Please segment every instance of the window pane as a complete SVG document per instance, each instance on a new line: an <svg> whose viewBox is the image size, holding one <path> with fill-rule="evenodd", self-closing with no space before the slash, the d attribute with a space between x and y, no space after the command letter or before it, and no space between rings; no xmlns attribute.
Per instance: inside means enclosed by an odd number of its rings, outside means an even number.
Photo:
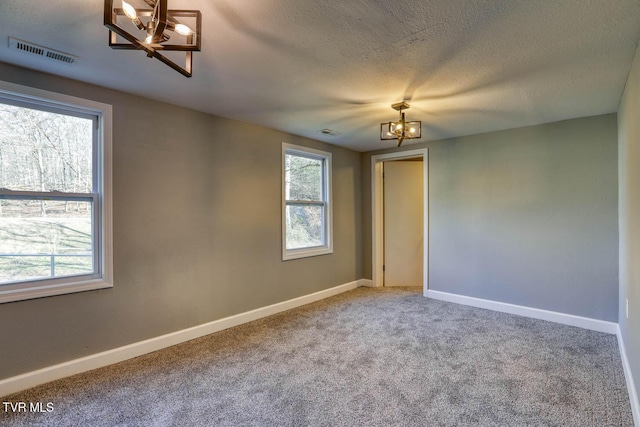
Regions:
<svg viewBox="0 0 640 427"><path fill-rule="evenodd" d="M55 190L65 192L88 193L92 192L92 138L93 124L92 120L0 103L0 188L27 191L50 191Z"/></svg>
<svg viewBox="0 0 640 427"><path fill-rule="evenodd" d="M294 249L321 246L325 243L323 234L324 226L324 207L316 205L292 205L286 207L286 249Z"/></svg>
<svg viewBox="0 0 640 427"><path fill-rule="evenodd" d="M322 159L314 159L288 154L285 155L285 195L287 200L299 200L322 201L323 197L322 187L323 179L322 175L323 163Z"/></svg>
<svg viewBox="0 0 640 427"><path fill-rule="evenodd" d="M93 273L91 203L87 202L0 200L0 283L74 275Z"/></svg>

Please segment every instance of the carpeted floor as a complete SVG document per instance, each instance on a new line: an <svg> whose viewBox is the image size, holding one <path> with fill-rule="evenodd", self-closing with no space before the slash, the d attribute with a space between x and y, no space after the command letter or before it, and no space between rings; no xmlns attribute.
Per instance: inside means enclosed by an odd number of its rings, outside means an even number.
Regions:
<svg viewBox="0 0 640 427"><path fill-rule="evenodd" d="M0 409L0 426L123 426L467 426L634 426L615 336L511 315L426 299L417 288L358 289L338 296L112 366L67 378L7 397L2 401L53 402L54 412L9 414Z"/></svg>

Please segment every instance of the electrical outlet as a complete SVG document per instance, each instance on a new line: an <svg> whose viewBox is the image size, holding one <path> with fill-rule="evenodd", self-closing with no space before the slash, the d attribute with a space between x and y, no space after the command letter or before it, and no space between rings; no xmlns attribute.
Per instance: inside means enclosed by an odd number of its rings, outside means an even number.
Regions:
<svg viewBox="0 0 640 427"><path fill-rule="evenodd" d="M629 308L628 299L625 299L626 306L625 307L626 317L628 320L629 316Z"/></svg>

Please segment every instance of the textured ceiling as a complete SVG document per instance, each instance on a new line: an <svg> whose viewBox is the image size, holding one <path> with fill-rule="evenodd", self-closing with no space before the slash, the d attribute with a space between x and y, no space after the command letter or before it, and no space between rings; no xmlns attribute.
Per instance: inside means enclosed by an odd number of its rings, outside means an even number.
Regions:
<svg viewBox="0 0 640 427"><path fill-rule="evenodd" d="M640 2L636 0L518 0L489 1L467 0L322 0L169 0L170 9L200 9L203 16L202 52L195 53L193 77L188 79L139 51L116 51L108 48L102 0L0 0L0 61L27 67L329 142L361 151L395 146L393 141L379 141L379 123L397 118L390 104L406 99L411 105L406 119L423 121L423 141L530 125L616 111L640 33ZM75 65L59 64L7 49L9 35L81 57ZM332 138L317 132L326 127L342 134Z"/></svg>

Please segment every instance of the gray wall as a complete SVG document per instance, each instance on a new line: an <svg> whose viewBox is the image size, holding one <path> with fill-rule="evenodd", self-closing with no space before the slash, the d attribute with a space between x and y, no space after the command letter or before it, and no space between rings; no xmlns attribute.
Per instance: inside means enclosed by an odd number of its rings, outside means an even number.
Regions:
<svg viewBox="0 0 640 427"><path fill-rule="evenodd" d="M0 305L0 340L2 347L0 379L171 332L355 280L371 276L370 153L362 154L294 136L0 63L0 79L108 103L114 106L114 260L115 288ZM430 285L433 289L611 321L618 320L617 138L615 114L407 146L402 149L429 146L430 177ZM327 150L334 153L334 254L286 262L280 261L280 165L281 141ZM634 266L633 287L626 288L637 332L639 311L638 266ZM640 366L640 340L625 332L635 366ZM626 107L627 114L619 119L621 131L632 125L627 115L638 114L637 107ZM626 218L622 208L634 195L621 191L621 221ZM620 151L637 146L633 159L640 157L640 143ZM640 201L635 193L634 209L640 209Z"/></svg>
<svg viewBox="0 0 640 427"><path fill-rule="evenodd" d="M421 144L406 145L405 150L429 146L429 195L430 199L429 289L616 322L618 317L617 133L616 114L611 114ZM365 277L371 277L371 192L363 191L363 271ZM370 156L384 151L363 154L363 188L370 186Z"/></svg>
<svg viewBox="0 0 640 427"><path fill-rule="evenodd" d="M112 104L114 113L113 170L114 288L0 305L0 379L204 323L342 284L361 278L360 193L360 154L311 140L53 76L0 64L0 79L7 81ZM303 145L333 152L334 254L285 262L281 261L281 142Z"/></svg>
<svg viewBox="0 0 640 427"><path fill-rule="evenodd" d="M618 115L619 149L619 194L620 254L619 326L634 380L636 390L640 393L640 220L640 65L640 46L636 53L621 102ZM629 319L625 313L625 299L629 300Z"/></svg>

